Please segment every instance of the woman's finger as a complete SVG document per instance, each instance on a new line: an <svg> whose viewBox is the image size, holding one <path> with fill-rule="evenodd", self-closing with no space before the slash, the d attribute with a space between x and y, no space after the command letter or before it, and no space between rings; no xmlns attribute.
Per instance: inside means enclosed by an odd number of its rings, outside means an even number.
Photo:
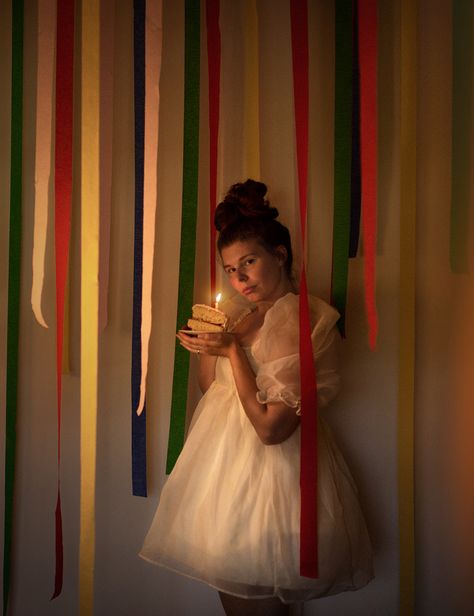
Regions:
<svg viewBox="0 0 474 616"><path fill-rule="evenodd" d="M189 351L193 353L197 353L201 351L201 347L199 345L195 340L195 339L188 336L182 335L177 334L177 337L180 341L180 345L187 349Z"/></svg>
<svg viewBox="0 0 474 616"><path fill-rule="evenodd" d="M222 333L203 333L196 336L187 335L181 331L176 334L179 339L182 346L190 352L195 354L220 355L227 356L226 350L234 340L230 336Z"/></svg>

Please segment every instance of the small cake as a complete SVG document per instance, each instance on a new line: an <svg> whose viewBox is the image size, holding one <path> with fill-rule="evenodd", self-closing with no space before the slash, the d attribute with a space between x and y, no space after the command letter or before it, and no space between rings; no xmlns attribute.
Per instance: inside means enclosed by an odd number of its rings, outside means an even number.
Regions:
<svg viewBox="0 0 474 616"><path fill-rule="evenodd" d="M195 304L192 308L192 318L188 320L187 324L190 329L194 331L213 332L221 332L226 331L229 319L225 313L215 308L202 304Z"/></svg>

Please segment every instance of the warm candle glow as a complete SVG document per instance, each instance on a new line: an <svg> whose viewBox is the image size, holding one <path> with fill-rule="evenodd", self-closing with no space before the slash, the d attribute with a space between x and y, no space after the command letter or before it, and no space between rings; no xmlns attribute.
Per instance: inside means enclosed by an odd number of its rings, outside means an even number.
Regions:
<svg viewBox="0 0 474 616"><path fill-rule="evenodd" d="M219 303L221 299L222 295L221 293L218 293L216 297L215 305L215 309L219 309Z"/></svg>

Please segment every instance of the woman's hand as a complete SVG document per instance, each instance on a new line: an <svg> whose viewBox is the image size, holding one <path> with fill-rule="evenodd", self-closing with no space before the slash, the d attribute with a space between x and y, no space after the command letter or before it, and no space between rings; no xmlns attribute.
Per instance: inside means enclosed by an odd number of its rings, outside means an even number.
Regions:
<svg viewBox="0 0 474 616"><path fill-rule="evenodd" d="M190 335L178 331L177 336L182 346L192 353L214 356L230 357L232 353L237 349L238 343L235 334L220 332L213 333L207 332L197 335Z"/></svg>

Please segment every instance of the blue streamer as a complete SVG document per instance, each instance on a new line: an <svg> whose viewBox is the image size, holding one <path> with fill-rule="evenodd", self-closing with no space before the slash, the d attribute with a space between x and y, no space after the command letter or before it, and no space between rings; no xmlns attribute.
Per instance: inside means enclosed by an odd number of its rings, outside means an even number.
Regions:
<svg viewBox="0 0 474 616"><path fill-rule="evenodd" d="M135 496L147 497L146 446L146 402L140 417L136 412L140 397L141 369L141 329L142 295L143 251L143 209L144 187L144 140L145 118L145 27L146 5L145 0L134 0L134 92L135 114L135 211L134 264L133 311L132 338L132 365L131 382L132 416L132 491Z"/></svg>

